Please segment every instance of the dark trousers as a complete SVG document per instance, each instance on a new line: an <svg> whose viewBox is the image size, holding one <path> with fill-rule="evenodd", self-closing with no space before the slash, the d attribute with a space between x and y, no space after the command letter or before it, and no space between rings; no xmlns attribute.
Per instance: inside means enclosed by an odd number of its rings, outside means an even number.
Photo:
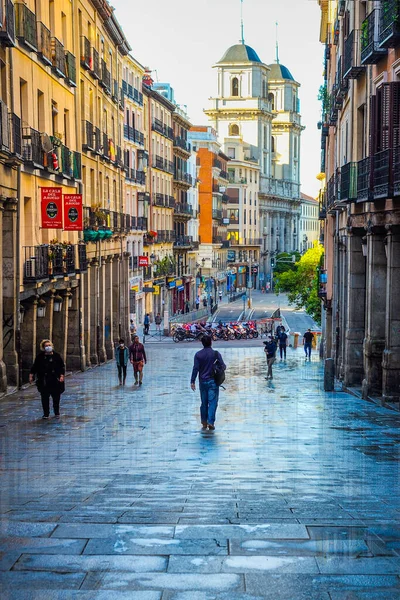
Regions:
<svg viewBox="0 0 400 600"><path fill-rule="evenodd" d="M283 354L285 359L286 359L286 343L285 345L281 345L279 346L280 356L281 360L283 358Z"/></svg>
<svg viewBox="0 0 400 600"><path fill-rule="evenodd" d="M149 332L149 330L150 324L144 324L144 333L146 336Z"/></svg>
<svg viewBox="0 0 400 600"><path fill-rule="evenodd" d="M305 351L306 357L310 358L311 356L312 343L307 343L307 341L304 345L304 349Z"/></svg>
<svg viewBox="0 0 400 600"><path fill-rule="evenodd" d="M46 390L41 392L41 399L43 410L44 416L49 416L50 410L50 395L53 400L53 407L55 416L60 414L60 391L52 391Z"/></svg>
<svg viewBox="0 0 400 600"><path fill-rule="evenodd" d="M121 365L117 364L118 373L118 377L120 381L121 380L123 375L123 380L125 383L127 372L127 365Z"/></svg>

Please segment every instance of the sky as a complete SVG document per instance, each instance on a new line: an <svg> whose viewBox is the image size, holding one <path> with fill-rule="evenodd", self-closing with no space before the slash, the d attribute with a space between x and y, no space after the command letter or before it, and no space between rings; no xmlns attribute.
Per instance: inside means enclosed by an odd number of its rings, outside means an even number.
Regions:
<svg viewBox="0 0 400 600"><path fill-rule="evenodd" d="M186 109L192 124L208 124L208 120L202 109L209 107L209 98L216 95L217 84L216 71L212 67L223 55L226 50L240 41L240 0L148 0L140 2L136 0L111 0L116 16L132 49L132 55L143 65L153 70L153 80L161 82L169 82L174 89L176 102ZM316 197L320 185L315 176L320 172L320 134L316 126L320 116L320 104L317 99L323 72L323 48L319 41L320 10L317 0L243 0L244 33L245 43L253 47L263 62L269 64L275 61L276 35L276 22L278 22L279 58L301 85L299 93L301 104L302 123L306 128L302 135L301 176L302 192Z"/></svg>

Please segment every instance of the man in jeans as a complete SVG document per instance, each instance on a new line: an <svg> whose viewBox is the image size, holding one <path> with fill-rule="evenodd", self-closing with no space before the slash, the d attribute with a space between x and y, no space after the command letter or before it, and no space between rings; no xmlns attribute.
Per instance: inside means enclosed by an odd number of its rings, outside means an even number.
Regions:
<svg viewBox="0 0 400 600"><path fill-rule="evenodd" d="M311 329L307 329L309 330L304 334L303 338L303 342L305 354L307 359L311 360L311 354L312 344L314 337L313 332L312 334Z"/></svg>
<svg viewBox="0 0 400 600"><path fill-rule="evenodd" d="M219 387L215 382L213 376L213 369L214 363L217 358L223 369L227 369L219 352L212 350L212 340L210 336L204 335L202 338L203 350L197 352L194 358L194 364L191 379L191 387L194 392L196 389L195 382L198 373L199 375L199 383L201 399L200 415L203 430L215 430L215 419L219 396Z"/></svg>
<svg viewBox="0 0 400 600"><path fill-rule="evenodd" d="M268 367L266 379L271 378L269 379L273 380L272 367L275 361L276 352L277 348L277 344L270 335L264 343L265 347L264 350L266 354L267 364Z"/></svg>

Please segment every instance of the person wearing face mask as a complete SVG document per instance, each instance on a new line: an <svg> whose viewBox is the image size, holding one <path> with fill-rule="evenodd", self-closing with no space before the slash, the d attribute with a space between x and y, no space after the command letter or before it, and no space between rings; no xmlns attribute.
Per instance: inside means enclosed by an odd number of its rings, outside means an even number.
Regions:
<svg viewBox="0 0 400 600"><path fill-rule="evenodd" d="M117 348L115 353L117 366L118 371L119 385L125 385L126 378L127 372L127 366L129 358L129 353L128 349L125 345L124 339L120 339L119 344Z"/></svg>
<svg viewBox="0 0 400 600"><path fill-rule="evenodd" d="M60 397L65 388L64 380L65 370L64 362L60 354L54 351L53 345L50 340L46 339L40 343L40 351L32 366L29 376L29 380L32 384L36 376L36 383L38 390L41 395L41 399L43 410L43 419L48 419L50 411L50 396L52 397L54 413L56 418L60 418Z"/></svg>

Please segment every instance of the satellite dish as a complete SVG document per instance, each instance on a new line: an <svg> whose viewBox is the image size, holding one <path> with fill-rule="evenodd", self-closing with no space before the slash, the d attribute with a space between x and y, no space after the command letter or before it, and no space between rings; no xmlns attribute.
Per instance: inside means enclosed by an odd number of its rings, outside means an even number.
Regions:
<svg viewBox="0 0 400 600"><path fill-rule="evenodd" d="M49 135L45 133L42 133L41 136L41 143L43 151L47 153L51 152L53 149L53 144L50 139Z"/></svg>

